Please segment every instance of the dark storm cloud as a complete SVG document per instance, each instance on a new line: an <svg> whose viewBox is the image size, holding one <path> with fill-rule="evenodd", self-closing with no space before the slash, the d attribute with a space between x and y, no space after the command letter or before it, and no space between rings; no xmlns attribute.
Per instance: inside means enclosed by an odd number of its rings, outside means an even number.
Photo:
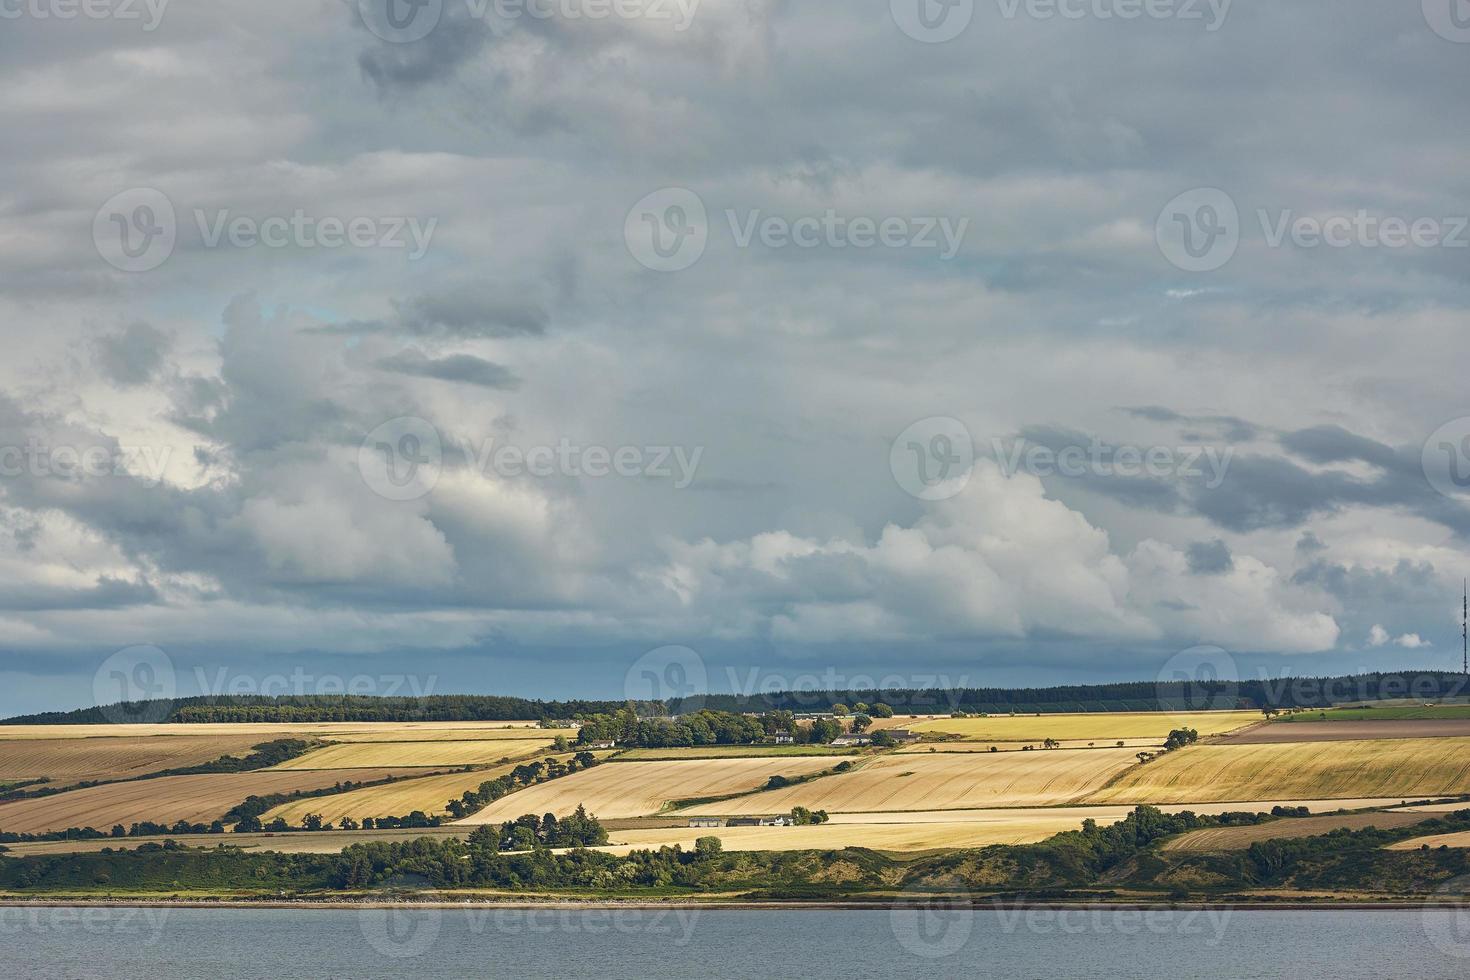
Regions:
<svg viewBox="0 0 1470 980"><path fill-rule="evenodd" d="M1285 449L1314 463L1338 463L1358 460L1391 470L1399 467L1402 458L1391 447L1367 438L1354 434L1339 426L1327 425L1286 433L1279 440Z"/></svg>
<svg viewBox="0 0 1470 980"><path fill-rule="evenodd" d="M550 316L543 306L527 300L506 298L500 289L484 284L449 285L440 291L420 293L405 299L392 301L393 315L379 320L358 320L307 328L302 332L332 335L398 334L435 338L500 338L543 335L548 328Z"/></svg>
<svg viewBox="0 0 1470 980"><path fill-rule="evenodd" d="M462 64L474 58L492 37L483 21L472 16L469 4L450 1L444 4L440 22L425 38L409 43L391 43L374 39L375 43L360 54L357 64L382 95L390 95L398 91L410 91L453 77ZM362 28L357 3L347 5L346 14Z"/></svg>
<svg viewBox="0 0 1470 980"><path fill-rule="evenodd" d="M1210 542L1197 542L1189 544L1186 554L1190 572L1199 575L1207 575L1224 574L1234 569L1233 556L1224 541L1217 539Z"/></svg>
<svg viewBox="0 0 1470 980"><path fill-rule="evenodd" d="M117 332L103 335L94 342L94 357L98 367L106 377L121 385L129 386L142 384L152 378L163 364L172 339L167 334L146 323L135 322Z"/></svg>
<svg viewBox="0 0 1470 980"><path fill-rule="evenodd" d="M417 350L406 349L390 357L381 359L376 363L379 369L395 373L505 390L514 390L520 387L521 380L514 371L502 365L467 354L461 354L438 358L432 358Z"/></svg>

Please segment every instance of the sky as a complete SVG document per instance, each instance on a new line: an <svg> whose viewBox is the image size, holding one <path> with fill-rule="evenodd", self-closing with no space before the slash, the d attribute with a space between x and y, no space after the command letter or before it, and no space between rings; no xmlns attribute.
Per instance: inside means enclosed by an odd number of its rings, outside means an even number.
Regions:
<svg viewBox="0 0 1470 980"><path fill-rule="evenodd" d="M1470 488L1470 281L1470 11L1464 1L990 0L94 0L0 0L0 611L0 715L152 694L481 692L598 697L788 686L973 686L1167 678L1182 662L1244 677L1458 666Z"/></svg>

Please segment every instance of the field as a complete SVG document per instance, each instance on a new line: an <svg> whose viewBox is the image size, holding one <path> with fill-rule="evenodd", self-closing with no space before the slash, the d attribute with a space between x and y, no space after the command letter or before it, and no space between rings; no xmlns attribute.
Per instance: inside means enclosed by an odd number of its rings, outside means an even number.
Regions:
<svg viewBox="0 0 1470 980"><path fill-rule="evenodd" d="M1458 848L1470 848L1470 832L1461 831L1453 833L1433 835L1401 841L1386 846L1385 850L1417 850L1424 846L1436 849L1440 847Z"/></svg>
<svg viewBox="0 0 1470 980"><path fill-rule="evenodd" d="M673 760L822 756L827 757L859 754L859 749L835 747L824 745L759 745L743 746L733 745L680 748L634 748L617 752L610 760L615 762Z"/></svg>
<svg viewBox="0 0 1470 980"><path fill-rule="evenodd" d="M1014 809L926 811L894 813L836 814L828 824L809 828L688 828L680 817L647 818L631 822L646 826L610 827L611 851L625 852L629 849L679 843L687 846L700 836L719 836L730 849L795 849L803 846L822 847L861 846L895 852L927 851L952 846L982 846L988 843L1020 843L1042 840L1059 832L1076 829L1088 817L1104 825L1124 819L1132 808L1125 805ZM401 830L299 832L280 834L179 835L175 840L186 846L212 848L223 842L247 849L279 851L285 853L336 853L352 843L389 840L402 841L424 836L465 836L475 828L458 824L436 828ZM9 844L12 855L87 853L107 847L137 847L144 839L110 839ZM1391 801L1265 801L1253 808L1268 810L1273 806L1352 807L1382 806ZM1160 807L1166 811L1189 809L1203 815L1241 808L1231 803Z"/></svg>
<svg viewBox="0 0 1470 980"><path fill-rule="evenodd" d="M1307 724L1324 722L1368 721L1447 720L1470 720L1470 704L1442 705L1400 705L1368 707L1351 707L1331 709L1324 712L1314 711L1305 711L1299 714L1287 715L1276 719L1272 724Z"/></svg>
<svg viewBox="0 0 1470 980"><path fill-rule="evenodd" d="M93 738L113 736L144 736L177 735L183 736L258 735L278 738L306 734L334 737L341 735L382 733L392 735L394 740L405 740L436 733L470 732L511 728L536 728L536 723L531 721L481 722L358 722L143 724L53 725L0 725L0 740L43 738Z"/></svg>
<svg viewBox="0 0 1470 980"><path fill-rule="evenodd" d="M173 822L181 820L209 823L251 795L330 787L340 781L366 781L406 772L401 769L359 769L297 772L275 771L161 777L73 790L51 796L0 804L0 830L18 833L33 833L87 826L106 831L116 824L129 825L135 821Z"/></svg>
<svg viewBox="0 0 1470 980"><path fill-rule="evenodd" d="M49 787L61 787L84 781L127 779L152 772L209 762L227 754L242 756L249 753L251 746L261 741L260 736L220 735L201 737L172 736L34 739L0 741L0 783L43 777L49 778Z"/></svg>
<svg viewBox="0 0 1470 980"><path fill-rule="evenodd" d="M711 815L751 815L784 813L796 806L840 812L965 809L1004 806L1043 806L1077 801L1137 761L1131 749L1098 749L973 754L893 755L875 757L850 772L734 800L691 808L687 813Z"/></svg>
<svg viewBox="0 0 1470 980"><path fill-rule="evenodd" d="M763 786L771 775L793 777L819 772L844 760L834 757L800 757L610 763L525 789L502 799L459 823L464 824L497 823L528 813L569 813L584 804L588 812L606 820L656 814L671 800L710 797L753 790Z"/></svg>
<svg viewBox="0 0 1470 980"><path fill-rule="evenodd" d="M1246 850L1255 842L1276 839L1288 839L1321 835L1340 829L1359 830L1374 827L1387 830L1421 823L1437 816L1430 813L1378 812L1362 814L1332 815L1282 819L1259 825L1205 829L1186 834L1165 845L1165 850L1202 851Z"/></svg>
<svg viewBox="0 0 1470 980"><path fill-rule="evenodd" d="M283 834L267 833L180 835L171 838L181 845L196 848L214 848L223 843L246 850L271 851L282 853L340 853L342 849L354 843L368 843L382 841L402 842L426 836L466 836L464 829L456 831L445 828L421 828L417 829L397 830L296 832ZM132 849L150 841L157 843L157 838L124 838L95 840L31 842L7 845L14 856L92 853L106 848L119 849Z"/></svg>
<svg viewBox="0 0 1470 980"><path fill-rule="evenodd" d="M329 796L295 801L281 805L263 816L263 823L280 816L293 826L299 826L306 814L315 813L334 823L345 817L352 817L360 822L363 817L404 816L418 809L431 816L444 814L447 802L515 768L515 763L485 769L426 776ZM565 761L570 755L559 755L554 757Z"/></svg>
<svg viewBox="0 0 1470 980"><path fill-rule="evenodd" d="M577 729L542 729L537 726L518 724L514 727L463 729L445 729L403 730L392 728L384 730L339 732L333 731L324 732L324 737L337 742L393 742L438 741L553 739L559 735L573 740L577 733Z"/></svg>
<svg viewBox="0 0 1470 980"><path fill-rule="evenodd" d="M1132 770L1115 783L1089 797L1088 802L1193 802L1249 800L1278 797L1329 799L1341 797L1394 797L1412 799L1470 792L1470 738L1439 738L1334 742L1328 748L1317 742L1250 745L1200 745L1174 752L1150 764Z"/></svg>
<svg viewBox="0 0 1470 980"><path fill-rule="evenodd" d="M1040 743L1020 742L990 742L961 740L938 742L916 742L905 745L895 750L900 754L955 753L979 754L988 752L992 745L998 752L1014 752L1023 751L1025 745ZM1139 738L1117 739L1108 738L1097 740L1058 740L1062 749L1115 748L1122 741L1124 747L1130 747L1135 749L1160 747L1163 743L1161 738Z"/></svg>
<svg viewBox="0 0 1470 980"><path fill-rule="evenodd" d="M375 768L388 766L409 767L432 767L485 765L529 757L551 747L552 738L533 739L496 739L465 741L425 740L406 742L388 742L374 741L333 744L282 763L274 769L281 770Z"/></svg>
<svg viewBox="0 0 1470 980"><path fill-rule="evenodd" d="M1194 728L1202 737L1234 730L1264 720L1257 711L1222 711L1218 712L1065 714L947 718L919 721L895 727L906 727L917 733L956 736L971 741L1020 742L1038 742L1044 739L1098 741L1139 738L1163 740L1173 728Z"/></svg>
<svg viewBox="0 0 1470 980"><path fill-rule="evenodd" d="M1418 719L1393 720L1381 718L1353 721L1320 720L1311 724L1278 722L1259 726L1222 738L1220 742L1230 744L1264 744L1294 742L1325 742L1409 738L1470 737L1470 718Z"/></svg>

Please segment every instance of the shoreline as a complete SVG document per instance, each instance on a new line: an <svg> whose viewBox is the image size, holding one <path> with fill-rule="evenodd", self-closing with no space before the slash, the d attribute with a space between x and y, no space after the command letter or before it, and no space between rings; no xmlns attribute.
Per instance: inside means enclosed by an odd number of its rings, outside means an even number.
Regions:
<svg viewBox="0 0 1470 980"><path fill-rule="evenodd" d="M92 901L0 898L0 909L170 908L239 911L250 909L348 911L395 909L503 909L517 911L662 911L884 911L930 907L981 912L1043 911L1196 912L1215 910L1246 911L1405 911L1470 909L1470 901L1348 900L1221 901L1142 902L1138 901L1030 901L1002 902L975 900L958 901L952 896L936 896L934 901L879 899L871 901L741 901L557 900L535 901L519 899L504 901L478 900L393 901L385 900L214 900L112 899Z"/></svg>

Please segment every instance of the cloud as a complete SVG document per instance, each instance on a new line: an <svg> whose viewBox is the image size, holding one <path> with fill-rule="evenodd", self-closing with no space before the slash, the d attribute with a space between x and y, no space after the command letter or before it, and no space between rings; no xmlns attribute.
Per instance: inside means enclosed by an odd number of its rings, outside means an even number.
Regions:
<svg viewBox="0 0 1470 980"><path fill-rule="evenodd" d="M1406 633L1394 638L1380 624L1375 624L1370 628L1368 636L1368 646L1373 647L1383 647L1391 642L1396 646L1406 649L1419 649L1433 645L1422 638L1418 633Z"/></svg>
<svg viewBox="0 0 1470 980"><path fill-rule="evenodd" d="M24 135L0 160L0 468L0 578L7 582L1 649L37 679L129 641L182 644L208 658L226 636L234 658L361 656L385 665L409 650L463 651L455 674L547 694L546 675L591 694L621 689L619 654L679 640L742 663L978 664L1010 683L1148 676L1175 650L1207 641L1229 647L1245 669L1332 672L1346 655L1453 647L1470 524L1466 498L1436 493L1422 472L1424 439L1464 410L1465 272L1457 249L1272 248L1255 213L1433 216L1459 212L1470 133L1452 125L1464 52L1436 37L1413 7L1351 0L1337 18L1294 4L1237 5L1216 34L1179 22L1009 19L978 5L970 30L945 46L916 43L868 5L704 0L685 31L646 18L477 20L458 2L423 42L391 45L365 29L354 5L221 2L173 7L159 32L66 30L26 17L0 31L0 127ZM1228 453L1223 473L999 475L982 461L962 495L938 504L906 495L889 466L893 438L929 416L958 419L987 461L995 439L1100 446L1107 468L1127 449ZM963 247L949 262L921 249L741 246L728 229L734 218L970 219ZM290 219L438 220L430 250L208 247L195 215ZM563 445L703 448L693 493L654 477L504 476L475 464L483 447ZM1160 209L1178 192L1206 184L1227 189L1244 219L1240 247L1227 267L1200 275L1173 268L1153 240ZM102 260L88 227L105 201L147 186L173 202L180 236L167 262L147 273L124 273ZM442 472L433 493L407 503L379 498L357 470L366 434L404 415L428 420L443 438ZM633 205L661 187L687 187L705 204L709 237L697 263L676 275L643 268L624 234ZM87 478L10 466L29 444L95 449L127 463ZM146 479L140 450L162 458L161 480Z"/></svg>
<svg viewBox="0 0 1470 980"><path fill-rule="evenodd" d="M162 366L171 343L169 335L144 322L133 322L119 331L99 336L94 343L94 358L102 374L119 385L130 386L143 384L152 378Z"/></svg>
<svg viewBox="0 0 1470 980"><path fill-rule="evenodd" d="M522 381L510 368L467 354L460 354L432 359L416 349L406 349L376 362L379 369L400 374L468 384L495 389L512 390L520 387Z"/></svg>
<svg viewBox="0 0 1470 980"><path fill-rule="evenodd" d="M1197 575L1223 574L1232 570L1234 566L1232 556L1228 546L1221 540L1217 539L1211 542L1198 542L1190 544L1187 550L1188 564L1190 572Z"/></svg>

